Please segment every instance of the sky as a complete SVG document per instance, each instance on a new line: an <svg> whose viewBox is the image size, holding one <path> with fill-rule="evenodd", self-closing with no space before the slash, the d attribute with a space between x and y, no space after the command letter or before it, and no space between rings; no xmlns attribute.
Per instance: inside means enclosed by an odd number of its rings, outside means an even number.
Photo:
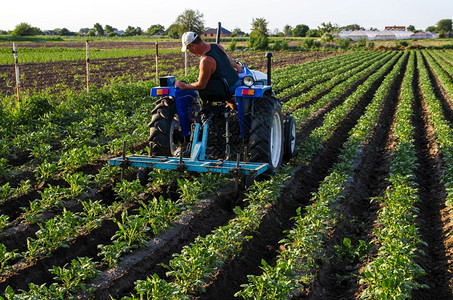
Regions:
<svg viewBox="0 0 453 300"><path fill-rule="evenodd" d="M139 27L144 31L154 24L161 24L167 29L185 9L198 10L203 16L205 27L216 28L219 21L225 29L231 30L238 28L247 33L251 31L253 18L264 18L268 23L268 28L271 32L277 29L282 32L285 25L295 26L302 23L316 29L323 22L345 26L351 24L358 24L367 29L371 27L383 30L385 26L397 25L402 26L414 25L416 29L424 30L429 26L434 26L440 19L453 19L453 0L380 0L376 1L342 0L264 0L258 1L230 0L220 1L198 0L131 0L127 1L111 0L79 0L75 1L49 0L17 0L3 2L0 9L0 30L13 30L18 24L25 22L42 30L64 28L78 32L80 28L92 28L95 23L112 26L120 30L125 30L128 26Z"/></svg>

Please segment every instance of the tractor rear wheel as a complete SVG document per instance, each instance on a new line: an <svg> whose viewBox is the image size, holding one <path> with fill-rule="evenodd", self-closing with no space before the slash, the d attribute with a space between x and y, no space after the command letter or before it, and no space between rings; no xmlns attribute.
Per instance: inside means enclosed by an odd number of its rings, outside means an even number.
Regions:
<svg viewBox="0 0 453 300"><path fill-rule="evenodd" d="M174 99L169 97L158 99L156 106L152 112L152 119L149 124L150 128L150 132L149 141L153 143L153 153L162 156L176 156L180 153L183 142L182 136L176 109L176 105Z"/></svg>
<svg viewBox="0 0 453 300"><path fill-rule="evenodd" d="M251 161L256 162L264 162L269 163L271 172L272 171L281 167L283 156L284 131L283 128L283 115L281 111L281 104L276 98L270 95L266 95L262 98L254 101L254 114L252 118L251 124L249 145L251 156Z"/></svg>

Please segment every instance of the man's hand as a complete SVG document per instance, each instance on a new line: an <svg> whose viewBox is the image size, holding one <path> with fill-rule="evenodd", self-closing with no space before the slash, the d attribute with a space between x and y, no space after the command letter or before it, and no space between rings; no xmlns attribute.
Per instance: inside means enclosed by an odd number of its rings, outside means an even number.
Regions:
<svg viewBox="0 0 453 300"><path fill-rule="evenodd" d="M185 89L186 84L181 81L177 80L175 84L176 86L177 87L181 89Z"/></svg>
<svg viewBox="0 0 453 300"><path fill-rule="evenodd" d="M243 69L242 71L242 65L238 63L236 63L236 67L235 68L237 72L238 73L242 73Z"/></svg>

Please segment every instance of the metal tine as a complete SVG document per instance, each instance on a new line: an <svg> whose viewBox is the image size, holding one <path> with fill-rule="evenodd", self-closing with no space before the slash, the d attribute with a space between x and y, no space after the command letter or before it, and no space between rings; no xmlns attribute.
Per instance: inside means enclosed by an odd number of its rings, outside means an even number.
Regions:
<svg viewBox="0 0 453 300"><path fill-rule="evenodd" d="M126 146L127 142L125 141L123 141L123 145L122 160L125 161L126 159ZM120 181L123 181L124 176L124 172L125 168L124 163L121 169Z"/></svg>
<svg viewBox="0 0 453 300"><path fill-rule="evenodd" d="M154 144L155 143L151 142L149 144L149 156L152 157L154 156L153 149Z"/></svg>

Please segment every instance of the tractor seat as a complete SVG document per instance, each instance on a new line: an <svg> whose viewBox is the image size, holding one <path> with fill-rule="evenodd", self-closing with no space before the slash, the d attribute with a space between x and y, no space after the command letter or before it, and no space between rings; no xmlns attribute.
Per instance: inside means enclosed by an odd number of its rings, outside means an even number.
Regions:
<svg viewBox="0 0 453 300"><path fill-rule="evenodd" d="M210 105L215 102L234 102L234 95L230 91L228 82L224 77L219 79L210 79L205 89L198 91L201 99L208 105Z"/></svg>

